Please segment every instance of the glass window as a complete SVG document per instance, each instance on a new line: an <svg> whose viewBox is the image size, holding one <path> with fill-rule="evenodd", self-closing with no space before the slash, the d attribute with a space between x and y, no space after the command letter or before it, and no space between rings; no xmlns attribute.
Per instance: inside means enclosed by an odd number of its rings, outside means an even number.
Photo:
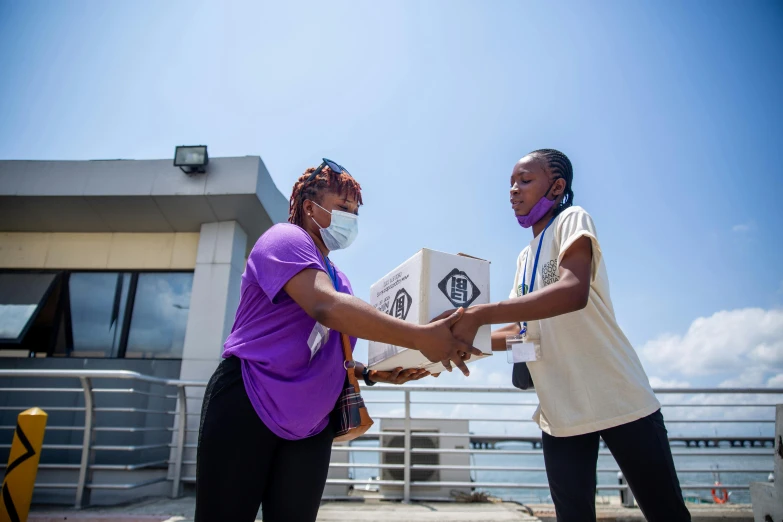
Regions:
<svg viewBox="0 0 783 522"><path fill-rule="evenodd" d="M33 273L0 273L0 342L19 343L22 339L38 313L42 304L49 293L57 274Z"/></svg>
<svg viewBox="0 0 783 522"><path fill-rule="evenodd" d="M72 357L117 357L119 353L131 276L129 273L77 273L70 274L69 286L71 322L73 341Z"/></svg>
<svg viewBox="0 0 783 522"><path fill-rule="evenodd" d="M50 272L2 271L0 277L0 355L8 356L10 348L21 353L63 357L87 357L182 358L194 272Z"/></svg>
<svg viewBox="0 0 783 522"><path fill-rule="evenodd" d="M61 298L63 291L62 276L58 274L48 292L48 296L44 299L24 336L23 341L18 345L30 352L34 352L39 356L43 354L50 355L54 339L58 334L60 312L63 302Z"/></svg>
<svg viewBox="0 0 783 522"><path fill-rule="evenodd" d="M194 273L139 273L126 352L125 356L131 358L181 358L183 349Z"/></svg>

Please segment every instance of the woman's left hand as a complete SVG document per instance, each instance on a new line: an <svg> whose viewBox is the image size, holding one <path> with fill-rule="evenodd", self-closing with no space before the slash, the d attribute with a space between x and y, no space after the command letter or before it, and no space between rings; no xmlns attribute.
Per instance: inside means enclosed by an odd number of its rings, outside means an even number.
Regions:
<svg viewBox="0 0 783 522"><path fill-rule="evenodd" d="M412 381L419 380L431 374L428 371L423 369L404 369L399 367L392 371L384 371L370 370L368 376L371 381L400 385Z"/></svg>

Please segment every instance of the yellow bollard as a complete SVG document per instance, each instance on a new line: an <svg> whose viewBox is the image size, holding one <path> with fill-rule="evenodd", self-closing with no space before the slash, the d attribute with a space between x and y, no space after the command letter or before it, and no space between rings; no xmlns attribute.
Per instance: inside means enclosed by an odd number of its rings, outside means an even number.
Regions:
<svg viewBox="0 0 783 522"><path fill-rule="evenodd" d="M0 522L26 522L32 498L48 414L39 408L31 408L19 414L16 429L2 486L2 494L0 498Z"/></svg>

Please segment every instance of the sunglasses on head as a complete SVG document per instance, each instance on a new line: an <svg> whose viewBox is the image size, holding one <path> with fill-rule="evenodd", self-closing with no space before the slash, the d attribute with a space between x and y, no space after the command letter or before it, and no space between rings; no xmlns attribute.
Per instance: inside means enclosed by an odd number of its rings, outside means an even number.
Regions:
<svg viewBox="0 0 783 522"><path fill-rule="evenodd" d="M335 162L326 158L322 158L323 160L322 162L316 169L308 178L306 182L312 181L316 176L322 172L324 168L328 166L334 173L338 174L344 172L350 175L347 170L342 166Z"/></svg>

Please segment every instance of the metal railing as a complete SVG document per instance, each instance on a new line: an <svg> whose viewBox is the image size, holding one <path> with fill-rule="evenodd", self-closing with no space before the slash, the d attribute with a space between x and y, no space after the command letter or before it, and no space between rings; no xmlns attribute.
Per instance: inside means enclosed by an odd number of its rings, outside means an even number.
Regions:
<svg viewBox="0 0 783 522"><path fill-rule="evenodd" d="M78 473L75 482L36 482L39 489L74 489L77 509L89 505L92 490L131 490L171 481L171 497L180 497L183 482L194 482L195 476L183 476L183 468L195 466L195 458L185 460L186 451L195 452L197 432L199 411L188 411L188 400L200 401L206 382L157 378L129 371L77 370L0 370L0 390L11 404L0 406L0 414L11 415L36 405L51 413L47 433L82 431L81 444L43 443L41 470ZM378 441L378 446L334 445L334 453L389 455L402 453L402 463L366 462L332 462L333 470L403 470L402 479L349 478L329 478L327 485L352 487L372 485L387 489L382 496L406 501L426 497L426 488L447 488L519 490L547 490L547 483L472 479L473 472L545 473L543 466L517 465L414 463L420 455L457 456L469 457L496 455L512 457L543 455L535 436L508 435L491 428L484 432L468 429L463 432L415 430L414 423L461 422L465 425L523 425L531 423L530 414L538 402L518 399L535 397L533 393L510 388L476 387L378 386L363 389L363 396L379 429L384 422L402 422L402 427L381 431L376 428L358 440ZM660 397L675 397L675 402L663 402L667 426L686 426L692 433L672 439L672 455L699 457L771 457L756 467L721 467L720 473L731 476L772 472L772 446L775 403L783 402L783 388L655 389ZM95 471L136 472L143 470L158 472L158 476L133 482L94 480ZM145 461L141 456L130 463L99 463L96 455L105 453L138 455L152 451L167 451L169 456ZM164 433L154 442L97 444L96 438L120 434L150 435ZM412 480L413 472L428 471L468 473L468 480ZM471 440L472 447L415 447L413 437L445 441L450 439ZM706 435L704 429L731 426L758 426L761 434ZM111 416L141 415L147 425L107 425L96 421ZM82 397L78 405L46 407L46 394L55 394L61 399L69 395ZM14 426L6 421L0 428L0 448L9 449ZM82 423L59 424L51 420L56 411L84 417ZM66 457L67 462L50 462L47 452L80 452L78 462ZM682 483L682 490L710 490L714 483ZM680 475L715 472L702 466L676 469ZM720 486L729 490L748 490L749 483L739 480ZM486 415L459 415L459 408L479 406ZM6 386L6 379L40 380L29 386ZM627 484L598 484L598 490L627 490ZM440 415L415 415L414 409L438 407ZM403 437L402 447L383 446L386 437ZM691 441L706 448L697 452L674 445ZM617 473L620 468L599 466L598 473ZM733 446L746 443L763 447L737 450ZM79 386L59 386L60 379L78 382ZM112 386L95 386L95 381L110 381ZM131 397L139 398L136 405L125 405ZM518 449L519 444L531 443L532 449ZM666 413L670 410L687 412L685 416ZM482 395L501 399L478 400ZM110 397L115 405L102 404ZM116 387L130 381L132 387ZM610 455L605 448L598 455Z"/></svg>
<svg viewBox="0 0 783 522"><path fill-rule="evenodd" d="M90 492L94 490L132 490L171 480L171 497L180 495L182 462L187 422L181 422L188 416L185 390L187 386L204 387L206 383L157 378L130 371L96 370L0 370L0 390L13 405L0 406L0 412L17 413L32 406L39 406L50 414L50 423L46 433L82 431L81 444L47 443L48 435L44 440L40 470L79 471L75 482L36 482L36 489L75 489L75 507L80 508L90 504ZM146 461L106 464L95 463L97 453L122 453L134 455L155 450L173 450L173 456ZM93 481L93 472L159 470L158 477L134 482L119 483L115 482ZM113 425L96 425L96 418L108 414L158 416L166 419L151 426ZM102 434L147 434L162 433L165 439L153 443L109 444L96 444L96 437ZM161 404L157 407L140 407L131 405L103 406L98 404L98 397L126 397L121 402L131 402L129 397L140 397L145 401L155 400ZM56 394L60 400L70 401L67 396L77 394L82 396L80 404L72 406L48 406L51 401L46 394ZM71 462L71 458L64 458L67 462L48 462L47 452L79 452L78 464ZM51 421L57 412L83 416L83 423L63 425ZM5 386L5 379L43 379L44 386ZM15 425L9 421L0 426L0 437L10 442ZM162 388L156 392L132 387L116 388L117 381ZM78 381L79 387L46 386L45 383L58 382L62 379ZM96 387L94 381L108 381L116 386ZM10 444L0 444L3 449L10 449ZM173 473L173 478L169 479L169 468ZM30 394L35 394L35 404L29 401L34 398Z"/></svg>

